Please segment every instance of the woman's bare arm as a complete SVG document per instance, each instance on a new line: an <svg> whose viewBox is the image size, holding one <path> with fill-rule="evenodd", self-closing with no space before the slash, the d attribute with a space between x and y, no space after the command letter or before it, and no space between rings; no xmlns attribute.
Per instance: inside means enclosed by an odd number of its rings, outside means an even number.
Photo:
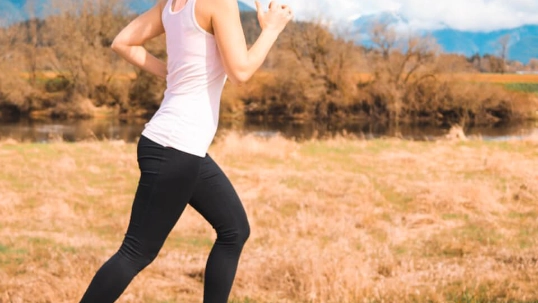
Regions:
<svg viewBox="0 0 538 303"><path fill-rule="evenodd" d="M292 13L290 8L284 5L280 5L275 2L271 2L268 12L264 12L261 7L260 3L256 0L256 5L258 13L258 17L262 31L259 37L250 49L247 49L244 33L241 25L238 4L237 0L219 0L214 2L212 17L212 25L222 58L228 77L232 83L243 83L250 79L254 73L262 64L275 41L286 25L293 17Z"/></svg>
<svg viewBox="0 0 538 303"><path fill-rule="evenodd" d="M111 48L122 57L132 64L152 74L162 78L166 78L167 72L166 63L150 54L143 46L147 41L164 33L164 29L161 18L162 10L165 2L161 1L151 9L137 17L130 23L117 35L112 44Z"/></svg>

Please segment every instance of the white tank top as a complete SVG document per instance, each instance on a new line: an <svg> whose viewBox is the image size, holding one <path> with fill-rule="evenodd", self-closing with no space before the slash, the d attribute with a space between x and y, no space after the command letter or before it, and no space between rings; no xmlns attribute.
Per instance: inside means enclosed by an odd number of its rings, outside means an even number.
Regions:
<svg viewBox="0 0 538 303"><path fill-rule="evenodd" d="M142 134L151 140L164 146L171 147L197 156L204 157L215 135L218 124L220 101L222 90L226 80L226 76L214 36L200 27L196 20L195 13L195 6L196 0L189 0L183 8L176 12L172 12L172 0L168 0L162 14L162 20L166 34L166 43L168 58L167 67L168 73L166 81L167 86L162 103L153 117L146 125Z"/></svg>

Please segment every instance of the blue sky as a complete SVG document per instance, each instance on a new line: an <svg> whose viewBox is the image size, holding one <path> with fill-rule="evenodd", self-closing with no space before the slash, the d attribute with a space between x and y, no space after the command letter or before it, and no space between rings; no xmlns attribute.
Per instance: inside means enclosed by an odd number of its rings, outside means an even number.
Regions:
<svg viewBox="0 0 538 303"><path fill-rule="evenodd" d="M455 29L470 31L488 31L516 27L528 24L538 24L538 0L281 0L277 2L288 4L293 8L298 19L312 19L331 20L335 22L357 18L362 15L373 14L385 11L397 13L409 21L411 27L418 29L436 29L448 26ZM248 4L254 6L254 0L241 0ZM266 6L271 0L260 0Z"/></svg>

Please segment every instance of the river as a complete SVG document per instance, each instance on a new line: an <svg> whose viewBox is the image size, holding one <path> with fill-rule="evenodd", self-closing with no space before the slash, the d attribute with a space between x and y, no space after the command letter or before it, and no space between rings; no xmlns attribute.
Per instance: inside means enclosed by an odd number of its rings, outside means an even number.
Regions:
<svg viewBox="0 0 538 303"><path fill-rule="evenodd" d="M446 136L448 128L416 125L405 125L397 128L379 124L351 122L347 123L333 124L310 122L303 123L286 121L266 121L248 120L246 121L221 121L217 136L230 130L262 136L269 136L280 134L285 137L301 140L305 139L329 137L344 133L353 134L362 138L397 137L416 140L433 140ZM74 142L84 140L123 140L129 142L136 141L144 127L145 120L141 119L129 120L107 119L94 119L90 120L70 121L41 121L23 120L7 122L0 121L0 140L11 139L22 142L47 142L58 139L68 142ZM513 125L509 125L465 128L466 136L480 137L485 140L505 140L511 138L523 138L538 131L538 122Z"/></svg>

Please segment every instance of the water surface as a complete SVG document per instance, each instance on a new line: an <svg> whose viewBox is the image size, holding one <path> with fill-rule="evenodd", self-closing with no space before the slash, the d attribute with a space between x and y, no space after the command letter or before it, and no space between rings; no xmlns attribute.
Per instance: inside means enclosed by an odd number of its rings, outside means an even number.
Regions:
<svg viewBox="0 0 538 303"><path fill-rule="evenodd" d="M299 140L315 138L323 138L345 133L357 135L362 138L395 137L417 140L434 140L445 136L448 132L448 127L439 127L420 125L407 125L396 127L383 124L353 122L334 124L311 122L270 121L249 120L245 121L221 121L217 136L227 131L232 130L264 136L270 136L280 134L285 137ZM69 142L74 142L84 140L123 140L131 143L138 139L146 121L142 119L129 120L109 119L93 119L91 120L67 121L42 121L22 120L7 122L0 121L0 139L10 138L18 141L31 142L46 142L60 139ZM538 131L538 122L513 125L503 125L465 128L466 136L477 136L487 140L501 140L522 138Z"/></svg>

